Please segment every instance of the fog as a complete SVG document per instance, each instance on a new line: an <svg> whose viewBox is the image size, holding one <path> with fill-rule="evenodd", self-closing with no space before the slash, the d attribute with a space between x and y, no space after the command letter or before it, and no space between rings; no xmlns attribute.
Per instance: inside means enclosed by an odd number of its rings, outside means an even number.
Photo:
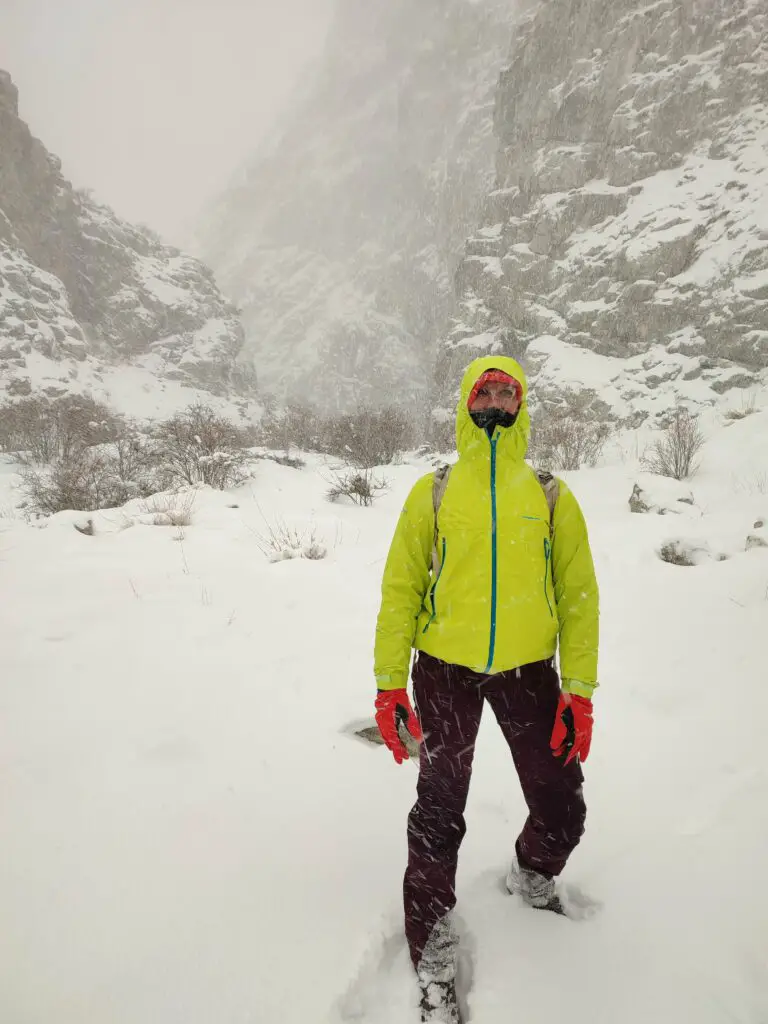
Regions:
<svg viewBox="0 0 768 1024"><path fill-rule="evenodd" d="M11 73L20 91L20 113L48 148L62 158L65 173L78 186L91 188L123 216L148 224L173 241L182 242L199 209L254 149L285 106L303 68L320 52L327 30L333 0L147 0L0 0L0 66Z"/></svg>

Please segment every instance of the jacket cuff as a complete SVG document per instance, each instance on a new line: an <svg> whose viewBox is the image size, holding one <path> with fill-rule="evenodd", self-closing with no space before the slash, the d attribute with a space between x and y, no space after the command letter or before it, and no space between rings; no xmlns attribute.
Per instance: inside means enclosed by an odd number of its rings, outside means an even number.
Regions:
<svg viewBox="0 0 768 1024"><path fill-rule="evenodd" d="M389 673L383 673L375 675L377 690L382 691L388 691L406 689L406 682Z"/></svg>
<svg viewBox="0 0 768 1024"><path fill-rule="evenodd" d="M583 697L586 699L591 699L595 690L599 684L586 682L574 679L567 679L563 678L561 682L561 687L564 692Z"/></svg>

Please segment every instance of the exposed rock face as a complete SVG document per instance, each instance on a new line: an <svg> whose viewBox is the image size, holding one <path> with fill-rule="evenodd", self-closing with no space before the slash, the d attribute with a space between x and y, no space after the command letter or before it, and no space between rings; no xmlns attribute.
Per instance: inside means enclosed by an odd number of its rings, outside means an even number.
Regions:
<svg viewBox="0 0 768 1024"><path fill-rule="evenodd" d="M431 381L436 341L448 328L455 305L452 280L466 237L480 217L480 205L493 183L495 143L492 132L493 97L500 70L509 51L511 14L509 0L392 0L386 3L340 0L324 56L286 123L209 213L200 231L202 249L227 293L243 308L247 353L256 362L261 382L280 397L297 396L329 409L349 409L362 401L373 406L422 398Z"/></svg>
<svg viewBox="0 0 768 1024"><path fill-rule="evenodd" d="M768 0L545 0L532 9L516 29L510 66L501 74L494 127L498 141L496 188L489 194L481 226L469 240L456 280L462 312L441 353L438 378L450 385L469 356L497 351L524 358L540 397L553 398L565 386L594 392L597 414L631 423L666 413L679 398L694 406L710 404L725 392L768 380Z"/></svg>
<svg viewBox="0 0 768 1024"><path fill-rule="evenodd" d="M112 211L74 189L62 175L60 164L30 132L18 115L18 93L7 73L0 71L0 381L13 396L41 388L57 391L76 386L78 380L98 372L100 366L116 362L142 365L159 375L217 389L231 385L243 331L235 308L223 299L208 268L159 241L148 229L136 228L120 220Z"/></svg>

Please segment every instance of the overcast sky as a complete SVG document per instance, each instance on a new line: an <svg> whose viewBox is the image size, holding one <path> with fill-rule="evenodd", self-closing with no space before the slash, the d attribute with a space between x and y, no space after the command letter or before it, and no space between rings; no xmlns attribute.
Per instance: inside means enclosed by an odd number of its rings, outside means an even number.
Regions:
<svg viewBox="0 0 768 1024"><path fill-rule="evenodd" d="M285 104L301 70L321 49L328 27L333 0L0 0L0 67L10 72L20 90L20 112L35 134L62 159L65 174L78 186L87 186L127 218L147 223L174 241L183 243L185 230L208 197L226 183L235 169L254 149Z"/></svg>

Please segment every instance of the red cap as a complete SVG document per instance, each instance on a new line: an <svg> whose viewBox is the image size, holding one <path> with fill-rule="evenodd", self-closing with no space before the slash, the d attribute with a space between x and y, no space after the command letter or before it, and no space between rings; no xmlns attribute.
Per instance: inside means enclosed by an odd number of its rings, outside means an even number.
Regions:
<svg viewBox="0 0 768 1024"><path fill-rule="evenodd" d="M513 377L503 371L496 369L490 369L482 374L476 382L469 396L467 407L471 409L479 391L488 383L496 383L505 384L514 388L517 397L518 403L522 403L523 393L523 389L521 383Z"/></svg>

